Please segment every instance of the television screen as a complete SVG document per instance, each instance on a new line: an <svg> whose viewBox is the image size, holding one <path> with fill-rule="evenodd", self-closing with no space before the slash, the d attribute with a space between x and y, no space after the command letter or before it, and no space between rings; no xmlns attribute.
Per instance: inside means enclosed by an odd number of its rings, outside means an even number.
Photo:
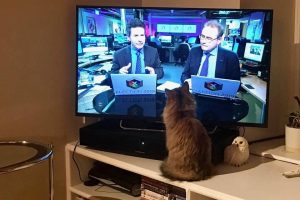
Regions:
<svg viewBox="0 0 300 200"><path fill-rule="evenodd" d="M244 58L247 59L258 62L261 62L263 57L264 49L265 45L263 44L247 43L246 44L244 54Z"/></svg>
<svg viewBox="0 0 300 200"><path fill-rule="evenodd" d="M124 34L120 33L116 33L115 35L114 33L114 40L116 43L123 44L128 42L127 38Z"/></svg>
<svg viewBox="0 0 300 200"><path fill-rule="evenodd" d="M191 44L195 44L197 39L197 37L195 36L193 37L189 37L188 39L188 43Z"/></svg>
<svg viewBox="0 0 300 200"><path fill-rule="evenodd" d="M205 49L210 44L216 44L216 55L222 56L223 52L229 53L235 59L234 64L240 63L237 68L227 71L223 69L228 57L224 56L214 61L216 65L213 69L208 69L207 76L214 79L204 85L206 89L210 89L212 94L228 87L225 82L220 82L219 79L233 79L239 81L240 85L235 93L228 98L218 97L214 95L203 95L193 92L197 105L197 117L205 124L258 126L263 127L267 126L269 84L272 32L272 10L250 9L245 10L241 9L169 8L161 8L90 6L77 6L77 36L81 42L76 42L77 48L76 85L76 114L80 116L90 116L121 119L132 119L160 121L166 101L165 88L170 89L181 86L183 81L187 81L194 75L199 77L200 73L201 58L186 59L194 53L199 57ZM263 79L255 74L241 73L239 71L245 59L261 62L263 54L267 64L263 67L266 75ZM224 30L222 37L216 37L209 35L213 32L205 32L204 28L207 23L212 21L219 24ZM159 48L151 47L147 45L151 38L156 32L160 32L160 39L162 43L169 43L173 41L175 45L165 46ZM154 81L156 80L154 94L147 94L154 89L147 88L153 78L141 77L139 73L156 74ZM231 41L237 41L249 41L246 46L244 56L237 58L236 53L241 46ZM187 43L193 43L200 38L200 44L190 45L181 45L181 41L175 39L183 36L188 39ZM110 76L114 74L123 74L121 79L111 81L118 76ZM188 79L182 79L188 70L191 70ZM144 26L137 28L132 24L141 22ZM255 44L254 40L260 40L262 44ZM122 91L123 96L115 93L115 91ZM179 46L183 47L179 54Z"/></svg>
<svg viewBox="0 0 300 200"><path fill-rule="evenodd" d="M84 53L93 52L104 52L108 50L107 43L107 37L103 36L81 36L81 42L83 47L83 51Z"/></svg>
<svg viewBox="0 0 300 200"><path fill-rule="evenodd" d="M222 47L226 49L231 50L233 49L233 42L231 41L222 41L221 46Z"/></svg>
<svg viewBox="0 0 300 200"><path fill-rule="evenodd" d="M172 41L172 36L159 36L160 41L163 43L171 43Z"/></svg>
<svg viewBox="0 0 300 200"><path fill-rule="evenodd" d="M83 53L82 44L81 46L81 42L82 41L78 40L77 49L77 53L78 55L82 55Z"/></svg>
<svg viewBox="0 0 300 200"><path fill-rule="evenodd" d="M238 53L239 43L236 42L234 45L232 50L234 51L232 52Z"/></svg>

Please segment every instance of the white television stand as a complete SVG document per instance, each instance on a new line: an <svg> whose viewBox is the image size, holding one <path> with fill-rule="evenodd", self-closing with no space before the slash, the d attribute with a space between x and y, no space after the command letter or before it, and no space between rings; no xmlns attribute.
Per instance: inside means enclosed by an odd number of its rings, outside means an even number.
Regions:
<svg viewBox="0 0 300 200"><path fill-rule="evenodd" d="M281 175L284 172L297 169L298 165L255 155L251 155L247 164L241 167L234 167L224 164L219 164L216 168L216 174L207 180L194 182L187 182L171 181L161 176L159 168L161 161L112 153L89 149L84 146L77 146L75 154L75 158L78 164L82 178L86 178L89 170L93 165L93 161L99 161L163 182L185 189L187 200L262 200L266 199L279 200L287 199L292 200L299 200L299 194L300 177L292 178L287 178ZM70 143L65 146L66 160L66 182L67 200L72 200L81 197L88 199L93 196L104 197L108 197L125 200L129 200L140 199L137 197L133 197L114 190L110 188L96 186L90 187L84 186L79 178L78 171L72 159L75 143Z"/></svg>

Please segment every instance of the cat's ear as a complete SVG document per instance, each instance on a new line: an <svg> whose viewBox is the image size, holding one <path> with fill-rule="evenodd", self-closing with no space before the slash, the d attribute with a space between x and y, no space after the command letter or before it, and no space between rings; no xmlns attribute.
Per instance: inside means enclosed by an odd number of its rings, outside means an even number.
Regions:
<svg viewBox="0 0 300 200"><path fill-rule="evenodd" d="M166 88L165 91L165 93L168 97L170 94L171 90L170 90Z"/></svg>
<svg viewBox="0 0 300 200"><path fill-rule="evenodd" d="M175 96L173 95L177 93L173 90L167 89L165 89L165 93L167 97L170 97Z"/></svg>
<svg viewBox="0 0 300 200"><path fill-rule="evenodd" d="M184 82L183 86L182 87L183 91L188 92L189 92L189 86L188 82Z"/></svg>

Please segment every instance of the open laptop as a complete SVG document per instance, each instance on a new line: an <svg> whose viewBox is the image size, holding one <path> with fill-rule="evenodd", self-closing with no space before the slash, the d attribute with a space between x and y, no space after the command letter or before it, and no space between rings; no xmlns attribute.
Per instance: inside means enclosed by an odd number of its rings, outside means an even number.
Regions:
<svg viewBox="0 0 300 200"><path fill-rule="evenodd" d="M152 94L156 94L156 89L157 75L155 74L111 74L112 86L113 86L114 94L117 95L141 95Z"/></svg>
<svg viewBox="0 0 300 200"><path fill-rule="evenodd" d="M240 81L227 79L214 78L210 78L201 76L192 75L191 79L192 87L192 93L197 94L221 98L230 99L236 98L236 95L238 90L240 86Z"/></svg>

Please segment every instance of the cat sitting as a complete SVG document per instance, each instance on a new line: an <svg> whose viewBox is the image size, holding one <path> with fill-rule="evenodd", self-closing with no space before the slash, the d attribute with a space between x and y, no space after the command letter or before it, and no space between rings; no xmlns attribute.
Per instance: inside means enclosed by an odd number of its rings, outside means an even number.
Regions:
<svg viewBox="0 0 300 200"><path fill-rule="evenodd" d="M211 141L204 126L202 124L196 117L196 103L192 95L189 91L189 86L187 82L181 87L171 90L166 89L166 94L167 98L166 105L163 112L163 118L166 129L166 145L168 152L168 156L162 163L160 167L163 176L173 180L192 181L202 180L210 176L212 171L211 154Z"/></svg>

